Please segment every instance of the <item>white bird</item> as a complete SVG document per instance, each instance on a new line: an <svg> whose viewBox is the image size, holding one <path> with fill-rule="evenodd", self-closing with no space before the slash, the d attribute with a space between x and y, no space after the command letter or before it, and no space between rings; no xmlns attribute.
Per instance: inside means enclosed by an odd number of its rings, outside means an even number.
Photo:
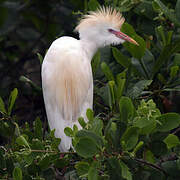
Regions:
<svg viewBox="0 0 180 180"><path fill-rule="evenodd" d="M137 45L137 42L120 31L120 29L125 20L122 16L121 13L109 7L100 7L96 12L91 12L83 17L75 29L79 34L80 40L66 36L58 38L52 44L46 54L42 66L42 85L46 111L49 124L51 130L55 129L55 136L62 139L59 147L60 151L67 152L72 146L71 138L66 136L64 133L64 128L68 127L72 128L75 123L80 130L81 128L78 122L78 117L82 116L87 122L86 111L90 107L92 110L93 100L93 81L91 63L92 58L98 48L113 44L119 44L127 41Z"/></svg>

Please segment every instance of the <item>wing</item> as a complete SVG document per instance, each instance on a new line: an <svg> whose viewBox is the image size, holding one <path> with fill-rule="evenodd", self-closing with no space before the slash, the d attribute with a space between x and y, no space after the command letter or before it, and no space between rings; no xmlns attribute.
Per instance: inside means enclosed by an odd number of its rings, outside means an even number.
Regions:
<svg viewBox="0 0 180 180"><path fill-rule="evenodd" d="M88 90L92 83L92 75L90 63L84 59L82 54L77 51L64 51L59 54L59 49L55 50L48 52L45 59L46 63L43 63L42 79L43 81L43 90L47 92L50 99L52 99L48 101L49 104L51 100L51 107L58 108L63 120L70 121L76 121L81 114L81 110L83 109L83 104L86 99Z"/></svg>
<svg viewBox="0 0 180 180"><path fill-rule="evenodd" d="M52 44L46 55L42 65L42 84L44 100L49 124L51 130L55 128L55 136L61 138L61 142L59 148L62 152L68 151L72 145L71 138L66 136L64 133L64 128L68 126L72 128L75 123L79 128L80 126L77 120L78 116L86 116L86 108L92 108L93 94L93 87L91 67L90 61L84 58L83 54L77 40L70 38L60 38L59 41ZM71 43L67 43L68 40Z"/></svg>
<svg viewBox="0 0 180 180"><path fill-rule="evenodd" d="M63 119L72 121L76 121L78 117L79 116L80 116L83 105L84 100L85 101L87 94L89 87L90 89L91 78L90 74L86 69L88 68L85 68L83 62L83 57L72 54L68 54L67 56L63 56L63 59L61 59L61 63L59 65L59 72L55 75L57 75L57 80L56 89L53 90L56 91L56 99L62 115Z"/></svg>

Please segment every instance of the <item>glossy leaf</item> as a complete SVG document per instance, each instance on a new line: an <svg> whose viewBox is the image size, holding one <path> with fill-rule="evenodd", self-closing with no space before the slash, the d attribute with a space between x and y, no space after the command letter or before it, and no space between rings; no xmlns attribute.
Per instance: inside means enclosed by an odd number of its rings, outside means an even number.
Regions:
<svg viewBox="0 0 180 180"><path fill-rule="evenodd" d="M5 105L2 98L0 96L0 112L5 113L6 113Z"/></svg>
<svg viewBox="0 0 180 180"><path fill-rule="evenodd" d="M116 61L123 66L123 67L128 68L131 63L130 59L121 53L118 49L113 47L112 49L113 55Z"/></svg>
<svg viewBox="0 0 180 180"><path fill-rule="evenodd" d="M98 1L96 0L90 0L88 3L89 10L93 11L97 9L100 5Z"/></svg>
<svg viewBox="0 0 180 180"><path fill-rule="evenodd" d="M177 0L175 10L177 20L179 20L180 22L180 0Z"/></svg>
<svg viewBox="0 0 180 180"><path fill-rule="evenodd" d="M86 124L86 122L85 122L83 117L79 117L78 120L78 121L82 128L85 128Z"/></svg>
<svg viewBox="0 0 180 180"><path fill-rule="evenodd" d="M180 140L179 139L176 135L172 134L169 134L164 140L164 141L166 144L168 148L169 149L170 149L174 147L175 147L180 144Z"/></svg>
<svg viewBox="0 0 180 180"><path fill-rule="evenodd" d="M122 136L121 140L121 144L122 144L124 150L130 150L135 147L138 141L138 136L139 136L138 132L138 128L136 127L129 127Z"/></svg>
<svg viewBox="0 0 180 180"><path fill-rule="evenodd" d="M17 137L16 139L16 143L22 146L26 146L26 147L30 148L29 144L25 138L25 137L21 135L22 136Z"/></svg>
<svg viewBox="0 0 180 180"><path fill-rule="evenodd" d="M87 117L89 121L93 121L94 117L94 113L91 109L87 109L86 114Z"/></svg>
<svg viewBox="0 0 180 180"><path fill-rule="evenodd" d="M128 89L128 96L133 97L131 98L136 98L140 96L144 89L149 86L152 82L152 80L141 80L136 83L134 85L129 91Z"/></svg>
<svg viewBox="0 0 180 180"><path fill-rule="evenodd" d="M78 143L76 144L75 149L77 153L81 156L85 158L89 158L95 155L99 151L96 143L94 140L91 139L93 138L83 137L81 138L80 138Z"/></svg>
<svg viewBox="0 0 180 180"><path fill-rule="evenodd" d="M108 65L104 62L101 63L101 68L107 79L107 80L112 81L110 80L114 80L114 78L113 74Z"/></svg>
<svg viewBox="0 0 180 180"><path fill-rule="evenodd" d="M117 87L116 92L117 100L119 100L123 94L124 88L125 88L126 78L126 70L124 71L123 72L118 74L116 77Z"/></svg>
<svg viewBox="0 0 180 180"><path fill-rule="evenodd" d="M88 173L88 180L98 180L99 179L98 176L98 171L97 167L98 163L97 162L93 162L90 167Z"/></svg>
<svg viewBox="0 0 180 180"><path fill-rule="evenodd" d="M42 140L43 138L43 134L42 123L39 117L37 117L35 121L34 128L35 133L34 131L35 135L35 137L36 137Z"/></svg>
<svg viewBox="0 0 180 180"><path fill-rule="evenodd" d="M144 159L149 162L154 164L155 162L155 158L153 154L150 150L147 150L144 154Z"/></svg>
<svg viewBox="0 0 180 180"><path fill-rule="evenodd" d="M176 77L179 70L179 66L172 66L170 69L170 76L172 79Z"/></svg>
<svg viewBox="0 0 180 180"><path fill-rule="evenodd" d="M84 175L82 176L88 175L89 167L90 167L89 163L84 161L82 161L78 162L75 166L75 167L77 171L79 176L81 176Z"/></svg>
<svg viewBox="0 0 180 180"><path fill-rule="evenodd" d="M64 130L64 133L67 135L65 136L73 137L74 135L73 131L70 127L66 127Z"/></svg>
<svg viewBox="0 0 180 180"><path fill-rule="evenodd" d="M126 48L131 54L134 58L141 59L143 56L145 52L146 48L146 44L143 38L136 34L136 33L131 25L127 23L124 23L122 26L121 31L122 29L122 33L123 32L135 40L139 45L139 46L132 44L128 42L126 42L123 44Z"/></svg>
<svg viewBox="0 0 180 180"><path fill-rule="evenodd" d="M11 93L9 97L8 108L8 115L10 115L12 111L12 109L15 103L18 93L18 91L16 87L12 92L11 90Z"/></svg>
<svg viewBox="0 0 180 180"><path fill-rule="evenodd" d="M180 115L176 113L165 113L167 114L162 114L161 116L157 118L160 123L161 124L158 124L157 128L160 132L164 132L169 131L179 126L180 124Z"/></svg>
<svg viewBox="0 0 180 180"><path fill-rule="evenodd" d="M128 122L129 118L132 118L134 114L134 107L132 102L130 98L126 97L123 96L123 98L122 96L119 102L120 117L122 121L127 122Z"/></svg>
<svg viewBox="0 0 180 180"><path fill-rule="evenodd" d="M101 148L103 145L103 141L101 137L93 132L92 132L88 130L81 130L77 132L76 135L77 138L81 138L86 137L90 138L96 143L97 147Z"/></svg>
<svg viewBox="0 0 180 180"><path fill-rule="evenodd" d="M100 65L100 51L98 51L94 56L91 62L92 70L93 74L95 74L98 69Z"/></svg>
<svg viewBox="0 0 180 180"><path fill-rule="evenodd" d="M112 96L110 98L111 102L110 103L112 106L112 108L115 104L115 82L113 81L109 81L108 84L110 92L110 96Z"/></svg>
<svg viewBox="0 0 180 180"><path fill-rule="evenodd" d="M23 179L22 172L21 168L17 167L15 167L13 171L13 179L16 180L22 180Z"/></svg>
<svg viewBox="0 0 180 180"><path fill-rule="evenodd" d="M38 58L40 62L41 65L43 61L43 58L41 54L39 53L37 53Z"/></svg>
<svg viewBox="0 0 180 180"><path fill-rule="evenodd" d="M119 162L120 164L122 177L127 180L132 180L132 175L130 171L129 170L128 166L122 161Z"/></svg>

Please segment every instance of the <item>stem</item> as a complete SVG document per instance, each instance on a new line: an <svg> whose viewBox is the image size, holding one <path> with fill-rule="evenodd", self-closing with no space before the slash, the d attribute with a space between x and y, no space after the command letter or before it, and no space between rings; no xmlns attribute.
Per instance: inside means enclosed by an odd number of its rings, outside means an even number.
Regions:
<svg viewBox="0 0 180 180"><path fill-rule="evenodd" d="M42 150L34 150L32 149L29 151L33 152L37 152L46 153L50 153L63 154L76 154L76 152L60 152L56 151Z"/></svg>
<svg viewBox="0 0 180 180"><path fill-rule="evenodd" d="M159 166L148 162L144 160L136 158L134 158L134 160L142 164L149 166L162 172L166 175L167 175L166 171Z"/></svg>

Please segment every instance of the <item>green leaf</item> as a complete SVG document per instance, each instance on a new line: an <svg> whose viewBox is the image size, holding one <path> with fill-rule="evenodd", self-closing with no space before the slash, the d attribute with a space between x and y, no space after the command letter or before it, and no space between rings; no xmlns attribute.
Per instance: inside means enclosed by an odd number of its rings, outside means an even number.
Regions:
<svg viewBox="0 0 180 180"><path fill-rule="evenodd" d="M82 128L85 128L86 124L86 122L85 122L83 117L79 117L78 120L78 121Z"/></svg>
<svg viewBox="0 0 180 180"><path fill-rule="evenodd" d="M0 112L7 114L5 113L7 113L5 107L5 105L2 98L0 96Z"/></svg>
<svg viewBox="0 0 180 180"><path fill-rule="evenodd" d="M45 170L46 169L50 166L51 162L51 156L48 154L46 154L38 163L38 164L41 169L41 170Z"/></svg>
<svg viewBox="0 0 180 180"><path fill-rule="evenodd" d="M180 40L177 41L165 46L162 51L160 55L156 61L153 67L153 76L157 73L162 66L163 65L165 64L174 53L178 53L180 48Z"/></svg>
<svg viewBox="0 0 180 180"><path fill-rule="evenodd" d="M135 83L133 87L127 92L128 96L132 97L130 98L135 98L139 97L145 88L149 86L152 82L152 80L140 80L139 82Z"/></svg>
<svg viewBox="0 0 180 180"><path fill-rule="evenodd" d="M170 177L173 177L169 180L178 180L180 177L180 173L178 172L180 172L177 166L177 165L176 161L166 161L162 163L161 166L166 172Z"/></svg>
<svg viewBox="0 0 180 180"><path fill-rule="evenodd" d="M35 137L41 139L42 141L43 137L43 134L42 123L39 117L37 117L34 123L35 123L34 126L34 131Z"/></svg>
<svg viewBox="0 0 180 180"><path fill-rule="evenodd" d="M144 154L144 159L149 162L153 164L155 163L155 158L153 154L150 150L147 150Z"/></svg>
<svg viewBox="0 0 180 180"><path fill-rule="evenodd" d="M87 117L89 121L93 121L94 117L94 113L92 109L87 109L86 114Z"/></svg>
<svg viewBox="0 0 180 180"><path fill-rule="evenodd" d="M123 72L118 74L116 77L117 86L116 93L117 99L118 101L121 97L123 93L126 81L126 73L124 70ZM122 74L125 74L123 78L122 75Z"/></svg>
<svg viewBox="0 0 180 180"><path fill-rule="evenodd" d="M23 179L22 176L22 172L21 168L17 167L15 167L13 171L13 179L16 180L22 180Z"/></svg>
<svg viewBox="0 0 180 180"><path fill-rule="evenodd" d="M155 156L162 156L166 154L168 150L167 151L167 146L166 145L163 141L157 140L158 141L153 141L149 144L149 148L151 151Z"/></svg>
<svg viewBox="0 0 180 180"><path fill-rule="evenodd" d="M170 149L180 144L180 140L179 139L176 135L172 134L169 134L164 140L164 141L166 144L168 148L169 149Z"/></svg>
<svg viewBox="0 0 180 180"><path fill-rule="evenodd" d="M177 20L179 20L180 22L180 0L177 0L175 10Z"/></svg>
<svg viewBox="0 0 180 180"><path fill-rule="evenodd" d="M77 153L81 156L85 158L89 158L94 156L97 152L98 153L99 150L95 141L88 137L82 137L84 138L80 138L78 143L76 144L75 149Z"/></svg>
<svg viewBox="0 0 180 180"><path fill-rule="evenodd" d="M9 97L8 108L8 115L11 115L12 109L16 100L18 93L18 91L16 87L12 92L11 90L11 93Z"/></svg>
<svg viewBox="0 0 180 180"><path fill-rule="evenodd" d="M146 117L142 117L140 118L136 118L134 124L134 126L140 128L140 132L138 133L142 134L147 135L153 132L153 131L156 127L156 120L155 118L147 119Z"/></svg>
<svg viewBox="0 0 180 180"><path fill-rule="evenodd" d="M132 176L131 172L130 172L128 167L123 161L119 161L120 164L122 177L127 180L132 180Z"/></svg>
<svg viewBox="0 0 180 180"><path fill-rule="evenodd" d="M103 124L102 120L96 117L95 119L94 117L94 121L91 123L92 127L91 126L90 131L94 132L96 135L102 136Z"/></svg>
<svg viewBox="0 0 180 180"><path fill-rule="evenodd" d="M180 170L180 159L179 159L176 161L178 169Z"/></svg>
<svg viewBox="0 0 180 180"><path fill-rule="evenodd" d="M64 130L64 133L67 135L65 136L73 137L74 135L73 131L70 127L66 127Z"/></svg>
<svg viewBox="0 0 180 180"><path fill-rule="evenodd" d="M158 73L157 77L160 82L161 80L161 83L166 84L167 83L163 75L159 73Z"/></svg>
<svg viewBox="0 0 180 180"><path fill-rule="evenodd" d="M103 141L101 137L93 132L92 132L88 130L81 130L77 132L76 135L77 138L81 138L86 137L90 138L96 143L97 147L102 148L103 144Z"/></svg>
<svg viewBox="0 0 180 180"><path fill-rule="evenodd" d="M108 81L114 80L114 78L113 74L108 65L104 62L101 63L101 68L106 77Z"/></svg>
<svg viewBox="0 0 180 180"><path fill-rule="evenodd" d="M111 101L110 103L113 107L115 104L115 82L113 81L109 81L108 84L110 92L110 97L111 95L110 99Z"/></svg>
<svg viewBox="0 0 180 180"><path fill-rule="evenodd" d="M130 150L135 147L138 141L138 134L139 136L138 132L139 128L135 127L129 127L122 136L121 139L121 143L124 150Z"/></svg>
<svg viewBox="0 0 180 180"><path fill-rule="evenodd" d="M166 38L164 32L163 26L158 26L156 29L156 30L161 37L164 47L166 44Z"/></svg>
<svg viewBox="0 0 180 180"><path fill-rule="evenodd" d="M98 51L94 56L91 62L92 70L92 71L94 75L99 67L100 63L100 51Z"/></svg>
<svg viewBox="0 0 180 180"><path fill-rule="evenodd" d="M67 167L69 163L70 163L68 159L64 157L65 158L59 158L54 161L54 163L55 167L63 169L61 168L63 168Z"/></svg>
<svg viewBox="0 0 180 180"><path fill-rule="evenodd" d="M139 46L132 44L128 42L123 43L123 47L124 45L125 47L131 54L134 58L141 59L143 56L145 52L146 48L146 44L143 38L137 35L133 28L130 24L126 23L125 22L122 26L121 31L123 32L135 40L139 45Z"/></svg>
<svg viewBox="0 0 180 180"><path fill-rule="evenodd" d="M113 55L116 61L123 66L123 67L128 68L131 63L130 59L122 54L117 48L113 47L112 49Z"/></svg>
<svg viewBox="0 0 180 180"><path fill-rule="evenodd" d="M180 115L176 113L165 113L167 114L163 114L156 119L161 123L157 125L157 127L158 131L162 132L166 132L178 127L180 124Z"/></svg>
<svg viewBox="0 0 180 180"><path fill-rule="evenodd" d="M21 81L25 83L27 83L31 85L33 89L34 88L36 91L41 92L42 91L41 87L38 86L32 81L26 77L24 76L22 76L18 79Z"/></svg>
<svg viewBox="0 0 180 180"><path fill-rule="evenodd" d="M98 1L96 0L91 0L88 2L88 6L89 10L94 11L99 7L100 7L100 5Z"/></svg>
<svg viewBox="0 0 180 180"><path fill-rule="evenodd" d="M179 66L172 66L170 69L170 76L172 79L176 77L179 70Z"/></svg>
<svg viewBox="0 0 180 180"><path fill-rule="evenodd" d="M160 0L155 0L153 1L157 3L158 6L159 4L159 7L166 17L167 18L178 26L180 27L180 23L173 12L168 9Z"/></svg>
<svg viewBox="0 0 180 180"><path fill-rule="evenodd" d="M134 113L134 107L132 102L130 98L126 97L123 96L123 98L122 96L119 102L120 117L122 121L127 122L128 122L128 119L133 117Z"/></svg>
<svg viewBox="0 0 180 180"><path fill-rule="evenodd" d="M88 173L88 180L98 180L99 179L98 176L98 172L97 167L98 163L97 162L93 162L90 167Z"/></svg>
<svg viewBox="0 0 180 180"><path fill-rule="evenodd" d="M76 124L74 124L73 127L73 132L74 136L78 131L78 128Z"/></svg>
<svg viewBox="0 0 180 180"><path fill-rule="evenodd" d="M79 176L83 176L88 175L89 167L90 167L89 163L84 161L82 161L78 162L75 166L75 167Z"/></svg>
<svg viewBox="0 0 180 180"><path fill-rule="evenodd" d="M16 143L22 146L26 146L26 147L30 148L29 144L23 135L20 136L16 138Z"/></svg>
<svg viewBox="0 0 180 180"><path fill-rule="evenodd" d="M120 166L119 159L118 161L117 157L113 156L112 157L110 156L107 160L108 164L107 168L108 166L108 171L110 175L110 176L112 179L113 180L117 180L122 179L121 172L122 171Z"/></svg>
<svg viewBox="0 0 180 180"><path fill-rule="evenodd" d="M174 56L174 61L173 65L174 65L177 66L175 65L180 66L180 53L176 53Z"/></svg>
<svg viewBox="0 0 180 180"><path fill-rule="evenodd" d="M42 65L43 59L42 55L39 53L37 53L38 58L40 62L40 65Z"/></svg>

